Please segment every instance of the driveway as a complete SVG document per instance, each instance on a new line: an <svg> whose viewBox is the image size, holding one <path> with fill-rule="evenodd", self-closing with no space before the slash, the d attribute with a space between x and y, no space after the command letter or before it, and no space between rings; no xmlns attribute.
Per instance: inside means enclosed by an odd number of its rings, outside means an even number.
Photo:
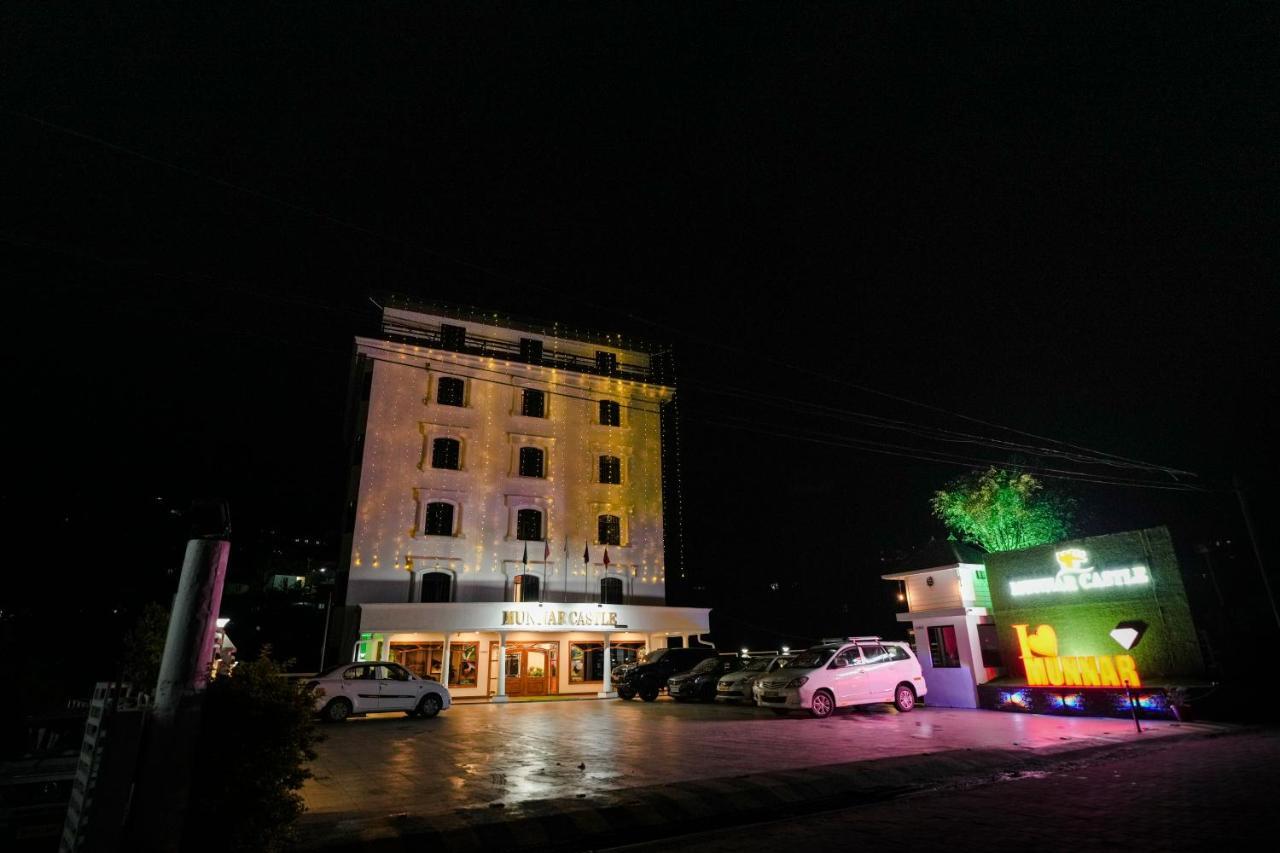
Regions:
<svg viewBox="0 0 1280 853"><path fill-rule="evenodd" d="M842 712L830 718L782 717L751 707L677 704L665 698L655 703L591 700L454 706L433 720L408 719L402 715L379 715L328 727L304 793L309 811L303 822L409 815L423 816L496 803L510 804L552 798L587 797L610 790L965 749L1018 749L1043 752L1156 737L1185 730L1166 722L1142 722L1146 733L1137 736L1131 720L1053 717L984 711L920 708L906 715L879 705Z"/></svg>

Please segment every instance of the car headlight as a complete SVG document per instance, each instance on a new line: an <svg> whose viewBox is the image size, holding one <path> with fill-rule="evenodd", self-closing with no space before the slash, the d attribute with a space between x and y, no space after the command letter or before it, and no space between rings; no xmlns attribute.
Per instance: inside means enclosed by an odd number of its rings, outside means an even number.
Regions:
<svg viewBox="0 0 1280 853"><path fill-rule="evenodd" d="M788 688L799 688L806 684L809 678L805 676L800 676L789 681L786 686Z"/></svg>

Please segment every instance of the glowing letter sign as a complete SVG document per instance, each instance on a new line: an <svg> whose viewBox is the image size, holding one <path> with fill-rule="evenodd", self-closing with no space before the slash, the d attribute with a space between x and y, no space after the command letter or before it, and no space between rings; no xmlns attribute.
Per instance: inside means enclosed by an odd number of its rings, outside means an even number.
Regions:
<svg viewBox="0 0 1280 853"><path fill-rule="evenodd" d="M1016 580L1010 581L1010 595L1017 596L1062 592L1096 591L1115 587L1145 585L1151 581L1146 565L1100 570L1090 565L1087 552L1079 547L1056 552L1055 557L1059 566L1057 576Z"/></svg>
<svg viewBox="0 0 1280 853"><path fill-rule="evenodd" d="M1062 657L1058 656L1058 642L1056 632L1050 625L1039 625L1033 633L1028 633L1026 625L1012 625L1018 640L1028 684L1032 686L1139 687L1141 683L1133 657L1129 655L1074 656Z"/></svg>

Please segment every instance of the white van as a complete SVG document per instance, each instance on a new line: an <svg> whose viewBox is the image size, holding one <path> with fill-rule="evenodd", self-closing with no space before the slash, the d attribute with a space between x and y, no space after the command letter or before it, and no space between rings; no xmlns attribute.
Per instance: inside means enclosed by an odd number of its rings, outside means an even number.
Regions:
<svg viewBox="0 0 1280 853"><path fill-rule="evenodd" d="M807 710L817 717L827 717L838 707L876 703L892 703L901 712L911 711L927 691L919 663L907 642L883 642L879 637L850 637L845 640L828 642L802 652L775 678L759 681L756 690L758 705L783 713L793 710Z"/></svg>

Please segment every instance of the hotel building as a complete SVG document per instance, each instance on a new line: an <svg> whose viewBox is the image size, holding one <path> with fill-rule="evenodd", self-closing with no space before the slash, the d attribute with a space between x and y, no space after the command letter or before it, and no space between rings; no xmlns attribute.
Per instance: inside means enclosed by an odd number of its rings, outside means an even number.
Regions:
<svg viewBox="0 0 1280 853"><path fill-rule="evenodd" d="M437 309L384 307L380 337L355 339L351 420L352 470L339 592L346 606L336 624L344 642L342 654L356 660L393 660L447 685L456 699L584 694L608 696L610 669L653 648L706 643L708 610L665 607L664 482L673 487L675 465L663 465L663 421L676 392L653 353L612 340Z"/></svg>

